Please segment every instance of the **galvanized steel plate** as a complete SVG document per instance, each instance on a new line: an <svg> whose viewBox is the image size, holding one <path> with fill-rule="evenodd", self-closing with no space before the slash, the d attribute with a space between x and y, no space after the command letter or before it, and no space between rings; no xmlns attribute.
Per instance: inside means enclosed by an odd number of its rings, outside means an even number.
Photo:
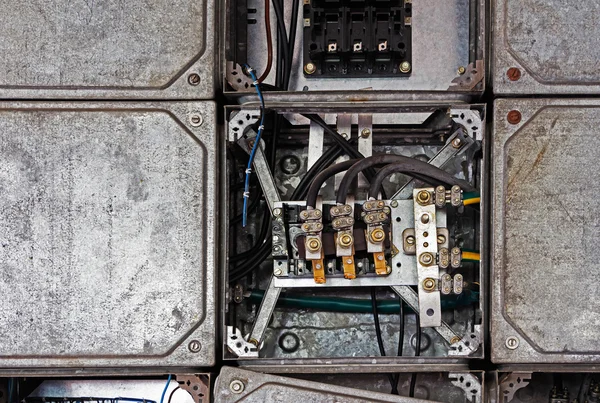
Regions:
<svg viewBox="0 0 600 403"><path fill-rule="evenodd" d="M209 99L213 97L215 85L215 3L211 0L142 1L138 0L124 2L120 0L74 2L66 0L43 2L28 0L15 2L2 0L0 23L2 34L0 45L0 98L48 98L53 99L80 98L141 99Z"/></svg>
<svg viewBox="0 0 600 403"><path fill-rule="evenodd" d="M492 259L492 360L497 363L600 363L600 289L597 284L600 267L600 208L597 185L600 181L600 170L597 163L600 158L600 138L594 131L600 124L600 102L591 100L524 100L507 99L496 101L494 115L492 237L493 252Z"/></svg>
<svg viewBox="0 0 600 403"><path fill-rule="evenodd" d="M498 94L592 94L600 92L600 71L597 66L600 55L600 49L597 45L597 39L600 35L600 26L597 21L600 10L600 3L594 0L571 2L556 0L495 0L493 6L493 46L492 69L494 92ZM508 70L515 67L518 71Z"/></svg>
<svg viewBox="0 0 600 403"><path fill-rule="evenodd" d="M214 293L216 181L215 105L211 103L0 103L0 296L0 367L147 366L208 366L214 363L215 329L215 297Z"/></svg>
<svg viewBox="0 0 600 403"><path fill-rule="evenodd" d="M244 402L248 403L279 402L298 402L309 403L342 401L346 403L381 402L412 403L424 403L432 401L375 392L321 383L253 372L233 367L223 367L216 381L214 389L215 401L222 403Z"/></svg>

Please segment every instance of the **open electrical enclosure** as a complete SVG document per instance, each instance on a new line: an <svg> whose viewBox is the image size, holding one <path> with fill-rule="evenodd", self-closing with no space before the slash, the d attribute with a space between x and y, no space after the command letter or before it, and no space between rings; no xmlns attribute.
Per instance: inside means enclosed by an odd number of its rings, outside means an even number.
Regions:
<svg viewBox="0 0 600 403"><path fill-rule="evenodd" d="M466 100L483 93L485 84L485 28L486 2L482 0L423 1L401 0L372 1L278 0L228 0L226 4L223 65L224 73L223 87L225 94L232 96L253 95L252 81L243 74L243 66L249 65L256 69L266 97L279 100L289 100L290 96L303 98L328 95L328 99L347 100L361 99L380 100L419 96L425 99L438 99L443 92L445 99L458 98Z"/></svg>
<svg viewBox="0 0 600 403"><path fill-rule="evenodd" d="M278 372L281 364L315 369L325 363L341 365L359 364L365 368L400 366L414 361L415 346L419 344L420 363L456 363L483 356L485 281L485 243L481 225L486 204L478 202L485 182L486 144L484 106L461 104L345 104L310 106L302 104L270 104L267 110L261 146L257 147L248 199L247 227L241 226L245 163L253 143L261 113L257 104L227 107L224 141L228 145L227 180L222 184L229 218L226 230L228 260L225 267L224 348L225 359ZM354 169L354 176L345 179L345 171L358 162L377 169L378 176L367 169ZM372 359L383 354L376 341L379 329L384 336L381 345L390 356ZM372 298L382 319L374 322ZM272 142L273 124L279 133L275 146Z"/></svg>

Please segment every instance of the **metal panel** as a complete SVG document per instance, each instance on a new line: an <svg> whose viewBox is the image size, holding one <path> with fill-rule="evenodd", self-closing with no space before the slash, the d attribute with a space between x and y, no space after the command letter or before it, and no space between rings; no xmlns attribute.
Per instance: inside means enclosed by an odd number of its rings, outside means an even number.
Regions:
<svg viewBox="0 0 600 403"><path fill-rule="evenodd" d="M410 77L392 78L306 78L303 72L303 56L302 43L304 24L302 9L299 14L296 34L297 42L294 50L289 92L279 93L271 92L265 93L265 98L275 101L287 101L293 98L314 101L398 100L399 93L410 99L469 99L482 93L484 89L484 52L486 40L485 25L486 0L454 0L441 3L434 0L412 1L412 71ZM260 72L264 71L267 60L266 37L264 19L264 3L254 0L248 0L248 8L253 10L252 16L258 23L248 25L248 63ZM243 82L237 92L231 90L228 95L254 95L253 90ZM268 84L274 84L276 71L273 67L264 82ZM275 13L271 11L271 30L274 36L276 32ZM291 19L291 6L284 9L286 23ZM223 57L223 72L227 71L227 60ZM277 60L277 50L273 49L273 61ZM472 24L470 22L471 14L476 15ZM474 67L478 69L478 74L473 74ZM436 98L440 92L444 93L441 98ZM241 64L247 61L237 61Z"/></svg>
<svg viewBox="0 0 600 403"><path fill-rule="evenodd" d="M216 237L216 174L215 105L211 103L31 103L0 103L0 242L0 294L4 297L0 309L0 366L5 367L143 366L152 365L204 366L214 364L215 312L214 277Z"/></svg>
<svg viewBox="0 0 600 403"><path fill-rule="evenodd" d="M597 162L600 157L600 137L589 130L600 126L600 102L592 100L507 99L496 101L494 114L492 240L493 244L492 267L492 360L497 363L600 363L598 336L600 329L600 291L597 285L597 273L600 266L600 223L600 207L597 188L600 178Z"/></svg>
<svg viewBox="0 0 600 403"><path fill-rule="evenodd" d="M405 397L322 383L258 373L230 367L223 367L215 385L214 394L216 401L223 403L234 402L273 402L277 401L286 402L304 402L343 401L349 403L376 402L419 403L433 402L429 400Z"/></svg>
<svg viewBox="0 0 600 403"><path fill-rule="evenodd" d="M1 1L0 26L4 27L0 46L0 98L47 98L54 99L77 98L144 99L209 99L213 97L216 82L215 31L216 6L213 0L192 1L186 0L148 2L139 0L125 2L118 0L73 2L66 0L43 2L28 0L19 2Z"/></svg>
<svg viewBox="0 0 600 403"><path fill-rule="evenodd" d="M594 0L567 2L556 0L494 0L493 5L493 67L492 71L494 92L498 94L592 94L600 92L600 73L597 62L600 57L600 52L596 40L600 34L600 27L597 22L600 11L600 3Z"/></svg>

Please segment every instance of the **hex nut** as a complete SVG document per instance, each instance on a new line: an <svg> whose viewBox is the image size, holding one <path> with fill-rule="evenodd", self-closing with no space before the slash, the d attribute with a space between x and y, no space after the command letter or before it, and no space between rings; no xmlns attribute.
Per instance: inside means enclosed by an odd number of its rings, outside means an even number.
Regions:
<svg viewBox="0 0 600 403"><path fill-rule="evenodd" d="M312 252L315 252L319 250L321 246L321 242L317 238L313 238L308 240L307 245L306 245L308 250Z"/></svg>
<svg viewBox="0 0 600 403"><path fill-rule="evenodd" d="M376 228L369 234L370 236L370 240L375 243L379 243L383 241L385 238L385 232L380 228Z"/></svg>
<svg viewBox="0 0 600 403"><path fill-rule="evenodd" d="M245 387L244 383L241 381L236 379L231 382L229 386L230 389L232 393L238 394L242 393L244 391Z"/></svg>
<svg viewBox="0 0 600 403"><path fill-rule="evenodd" d="M513 350L517 349L519 346L519 340L517 337L511 336L507 338L505 344L508 349Z"/></svg>
<svg viewBox="0 0 600 403"><path fill-rule="evenodd" d="M339 237L338 242L340 246L344 247L348 247L352 245L353 241L353 239L352 235L348 234L343 234L343 235Z"/></svg>

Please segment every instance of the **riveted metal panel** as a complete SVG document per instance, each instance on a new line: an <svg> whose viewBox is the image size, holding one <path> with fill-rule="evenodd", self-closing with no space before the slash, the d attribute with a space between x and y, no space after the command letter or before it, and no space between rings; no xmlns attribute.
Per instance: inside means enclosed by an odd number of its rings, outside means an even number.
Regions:
<svg viewBox="0 0 600 403"><path fill-rule="evenodd" d="M497 363L567 363L590 364L600 362L600 348L597 335L600 330L600 292L597 286L597 273L600 266L600 253L598 248L600 207L596 188L600 178L597 162L600 155L600 138L589 129L600 126L600 102L591 100L524 100L506 99L495 102L493 151L492 266L492 360Z"/></svg>
<svg viewBox="0 0 600 403"><path fill-rule="evenodd" d="M216 236L216 176L215 105L211 103L0 103L0 293L4 302L0 305L0 366L5 367L147 366L151 365L208 366L214 363L215 312L214 275Z"/></svg>
<svg viewBox="0 0 600 403"><path fill-rule="evenodd" d="M3 31L0 47L0 98L41 98L56 99L77 98L142 99L209 99L213 97L215 85L215 24L216 6L212 0L194 1L185 0L167 1L136 0L124 2L120 0L75 2L64 0L45 2L27 0L18 2L2 1L0 21Z"/></svg>
<svg viewBox="0 0 600 403"><path fill-rule="evenodd" d="M600 51L597 45L597 39L600 34L600 27L597 22L600 11L600 3L594 0L574 2L565 2L558 0L494 0L493 5L493 45L492 70L494 92L498 94L594 94L600 92L600 71L598 67Z"/></svg>

